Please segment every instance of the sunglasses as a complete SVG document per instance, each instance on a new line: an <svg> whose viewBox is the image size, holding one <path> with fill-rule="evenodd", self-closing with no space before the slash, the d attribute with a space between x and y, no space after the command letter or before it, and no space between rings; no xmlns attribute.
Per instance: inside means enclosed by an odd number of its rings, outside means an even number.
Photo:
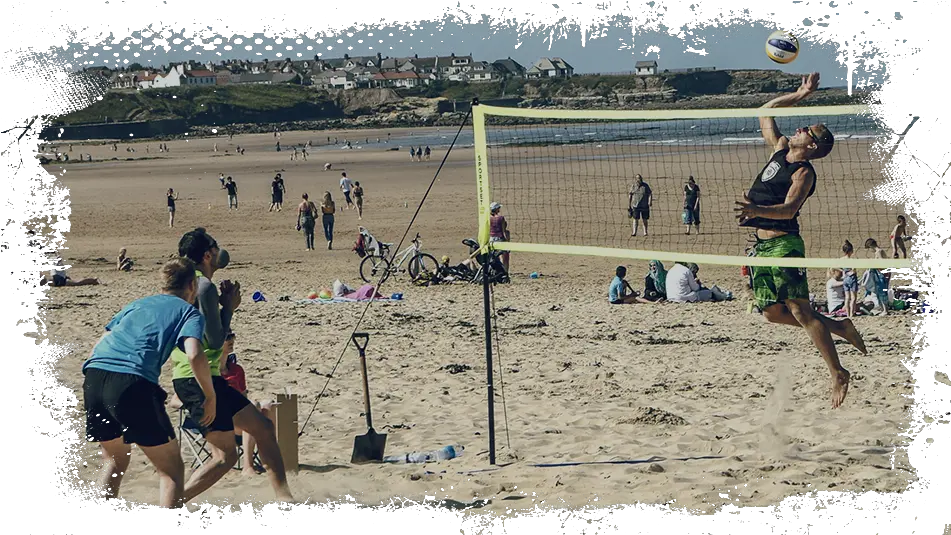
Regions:
<svg viewBox="0 0 951 535"><path fill-rule="evenodd" d="M811 126L804 126L806 127L802 127L802 130L806 132L817 145L821 143L821 141L813 132L811 128Z"/></svg>

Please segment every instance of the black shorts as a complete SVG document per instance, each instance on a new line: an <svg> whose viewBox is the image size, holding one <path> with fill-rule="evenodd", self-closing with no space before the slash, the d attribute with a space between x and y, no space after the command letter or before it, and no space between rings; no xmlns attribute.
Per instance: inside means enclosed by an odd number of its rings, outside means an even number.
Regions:
<svg viewBox="0 0 951 535"><path fill-rule="evenodd" d="M52 285L55 287L61 287L66 285L67 277L63 275L52 275Z"/></svg>
<svg viewBox="0 0 951 535"><path fill-rule="evenodd" d="M650 208L634 208L633 215L633 219L638 220L642 219L645 221L649 220L650 216Z"/></svg>
<svg viewBox="0 0 951 535"><path fill-rule="evenodd" d="M352 204L351 196L349 191L344 191L345 200L347 204Z"/></svg>
<svg viewBox="0 0 951 535"><path fill-rule="evenodd" d="M281 193L272 193L272 203L278 204L282 204L283 202L283 194Z"/></svg>
<svg viewBox="0 0 951 535"><path fill-rule="evenodd" d="M221 376L212 376L212 382L216 397L216 417L210 426L206 427L199 423L203 415L203 404L205 397L196 378L173 379L173 386L176 393L190 417L199 427L203 435L211 431L234 431L233 416L250 404L250 400L233 388Z"/></svg>
<svg viewBox="0 0 951 535"><path fill-rule="evenodd" d="M160 386L136 375L112 372L89 367L85 372L83 387L84 406L86 414L86 430L87 440L93 442L103 442L122 437L125 443L148 447L164 445L176 437L174 429L165 409L166 393Z"/></svg>
<svg viewBox="0 0 951 535"><path fill-rule="evenodd" d="M362 206L363 202L363 198L362 195L360 196L355 196L354 199L356 205L358 206Z"/></svg>

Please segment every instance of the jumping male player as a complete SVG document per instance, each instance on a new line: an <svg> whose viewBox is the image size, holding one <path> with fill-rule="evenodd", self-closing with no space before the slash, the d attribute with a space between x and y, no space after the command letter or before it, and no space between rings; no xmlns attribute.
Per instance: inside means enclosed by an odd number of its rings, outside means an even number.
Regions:
<svg viewBox="0 0 951 535"><path fill-rule="evenodd" d="M810 161L827 156L833 148L835 138L825 125L819 124L798 128L792 137L781 136L773 117L759 117L764 140L774 151L767 164L760 172L743 201L737 202L735 210L740 226L755 228L757 241L754 251L756 257L805 257L805 246L799 231L798 217L800 209L816 189L817 175ZM867 352L862 338L850 320L835 321L818 314L809 303L809 290L805 269L752 266L753 289L757 304L769 322L802 327L813 341L830 370L832 381L832 405L834 409L841 405L848 391L850 373L841 366L831 334L836 335L846 340L863 353ZM819 73L813 73L802 79L802 84L796 92L778 97L765 104L763 108L790 107L805 99L819 87Z"/></svg>

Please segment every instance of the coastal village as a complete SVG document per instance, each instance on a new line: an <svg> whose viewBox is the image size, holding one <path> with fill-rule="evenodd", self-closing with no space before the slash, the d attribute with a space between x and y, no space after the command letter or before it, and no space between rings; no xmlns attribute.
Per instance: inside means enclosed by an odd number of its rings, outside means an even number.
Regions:
<svg viewBox="0 0 951 535"><path fill-rule="evenodd" d="M107 67L86 68L85 73L106 78L111 89L147 89L186 86L215 86L235 84L297 84L323 89L394 88L410 88L428 85L436 81L484 83L514 78L568 78L574 76L574 67L562 58L541 58L528 68L510 58L487 61L475 60L472 55L458 55L452 53L448 56L418 57L350 56L346 54L341 58L304 60L287 59L276 61L225 60L218 62L199 63L191 61L152 68L112 70ZM641 69L653 73L649 64ZM656 62L638 62L651 64L656 72Z"/></svg>

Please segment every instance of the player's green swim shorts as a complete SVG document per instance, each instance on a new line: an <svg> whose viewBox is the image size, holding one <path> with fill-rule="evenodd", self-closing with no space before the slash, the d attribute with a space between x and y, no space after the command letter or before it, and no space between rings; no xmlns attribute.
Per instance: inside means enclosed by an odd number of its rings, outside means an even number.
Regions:
<svg viewBox="0 0 951 535"><path fill-rule="evenodd" d="M752 278L752 286L757 306L762 310L771 305L784 302L788 299L809 299L809 291L806 268L765 267L751 266L750 271ZM805 258L805 245L800 235L788 234L771 239L758 241L755 247L753 256L758 257L785 258L790 257Z"/></svg>

